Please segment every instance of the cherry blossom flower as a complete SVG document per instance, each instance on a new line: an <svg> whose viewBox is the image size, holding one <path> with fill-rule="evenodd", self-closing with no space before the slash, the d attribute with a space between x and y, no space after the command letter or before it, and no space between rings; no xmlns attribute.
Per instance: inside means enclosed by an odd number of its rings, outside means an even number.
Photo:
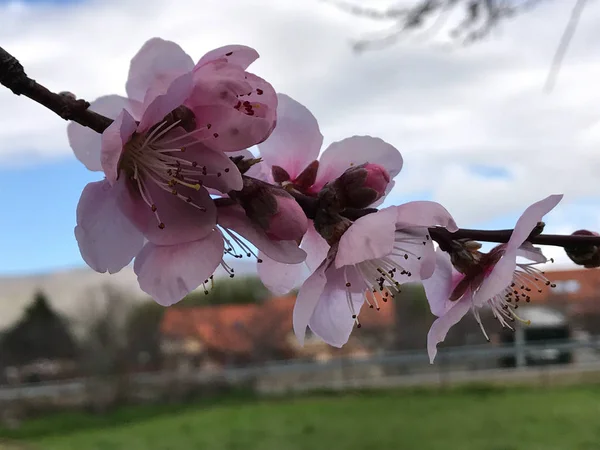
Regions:
<svg viewBox="0 0 600 450"><path fill-rule="evenodd" d="M486 254L481 254L480 260L461 274L454 268L448 254L438 249L436 253L436 267L433 276L423 282L432 313L438 317L432 325L428 334L428 353L432 363L437 353L437 344L444 340L450 328L457 323L471 309L486 338L488 338L480 318L480 309L484 307L490 308L495 318L505 327L510 327L509 321L520 320L516 312L519 300L529 301L529 292L553 285L535 265L548 262L539 249L525 241L542 218L560 202L562 195L552 195L526 208L517 222L508 243L499 245ZM525 258L532 262L517 262L517 257Z"/></svg>
<svg viewBox="0 0 600 450"><path fill-rule="evenodd" d="M366 166L367 186L376 190L372 206L380 204L394 185L393 178L402 170L403 158L396 148L380 139L368 136L355 136L335 142L328 146L319 158L323 138L316 119L308 109L285 94L278 94L278 121L277 126L269 138L258 146L263 162L260 166L264 180L297 190L303 194L315 196L326 183L333 181L351 167ZM259 275L264 284L274 293L283 294L290 291L307 271L314 271L328 254L329 246L315 229L313 223L309 221L307 231L300 245L308 254L305 263L295 266L283 265L265 258L263 264L257 267ZM387 176L388 180L383 193L379 192Z"/></svg>
<svg viewBox="0 0 600 450"><path fill-rule="evenodd" d="M294 241L271 240L261 228L250 220L239 205L218 207L218 225L202 240L173 245L156 245L148 242L135 258L134 267L141 289L150 295L155 301L164 306L169 306L179 301L197 287L202 286L205 292L209 292L206 284L212 281L212 275L217 267L221 266L232 278L236 274L233 266L225 260L224 255L236 258L257 256L248 241L271 259L289 263L297 263L303 261L306 255Z"/></svg>
<svg viewBox="0 0 600 450"><path fill-rule="evenodd" d="M127 88L129 99L116 96L101 97L91 108L115 119L102 135L95 135L76 124L70 124L68 130L71 145L77 157L91 170L103 170L106 179L86 186L79 201L75 233L83 259L96 271L115 273L135 259L134 268L142 289L162 305L172 304L197 287L223 262L224 241L222 232L217 227L217 209L205 187L221 192L242 189L242 178L235 164L220 150L237 150L265 139L274 125L276 97L269 85L244 70L258 56L254 50L240 46L223 47L204 56L195 67L188 56L174 43L154 38L148 41L132 61ZM228 106L232 96L250 99L251 103L241 108L236 103ZM193 112L193 117L178 117L173 114L183 105ZM255 103L255 96L265 96L267 103ZM257 108L262 108L260 113L252 112ZM219 140L217 131L224 134Z"/></svg>
<svg viewBox="0 0 600 450"><path fill-rule="evenodd" d="M242 150L261 142L269 136L276 123L277 98L272 85L245 70L259 56L254 49L239 44L222 47L205 54L195 66L190 56L175 43L158 38L153 38L146 42L132 60L126 85L127 98L116 95L103 96L91 103L90 109L114 120L125 109L140 125L140 131L145 131L164 120L166 114L181 106L188 108L193 114L188 120L188 131L194 130L194 138L213 150L232 151ZM90 171L102 171L100 159L101 137L94 131L71 122L67 129L70 144L76 156Z"/></svg>
<svg viewBox="0 0 600 450"><path fill-rule="evenodd" d="M346 343L355 324L359 324L358 317L362 306L365 302L371 307L380 308L373 293L380 292L384 299L391 298L402 283L421 280L432 276L435 265L435 254L428 227L441 225L451 231L456 231L456 224L446 209L434 202L418 201L386 208L360 218L350 225L337 244L331 247L326 257L301 287L295 305L293 317L294 332L302 345L307 325L318 336L332 346L341 347Z"/></svg>

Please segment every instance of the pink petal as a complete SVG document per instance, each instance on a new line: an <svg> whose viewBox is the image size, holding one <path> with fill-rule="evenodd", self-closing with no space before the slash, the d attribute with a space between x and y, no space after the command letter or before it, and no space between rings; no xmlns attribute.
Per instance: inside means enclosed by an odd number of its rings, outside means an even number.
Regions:
<svg viewBox="0 0 600 450"><path fill-rule="evenodd" d="M345 287L345 279L343 276L343 271L339 269L329 269L326 274L327 276L327 283L309 322L310 329L325 342L330 345L336 347L341 347L348 341L355 324L352 311L349 307ZM364 291L360 292L350 292L350 298L353 305L354 313L358 316L364 302ZM352 278L351 274L347 272L346 276L350 281L352 285L359 285Z"/></svg>
<svg viewBox="0 0 600 450"><path fill-rule="evenodd" d="M102 166L100 161L101 147L101 135L87 127L84 127L74 122L70 122L67 127L67 132L70 145L77 159L85 165L90 171L102 171ZM128 108L129 104L128 99L117 95L109 95L97 99L91 103L89 109L112 119L115 119L124 109Z"/></svg>
<svg viewBox="0 0 600 450"><path fill-rule="evenodd" d="M191 73L184 73L162 85L154 85L149 88L144 99L144 110L137 132L143 133L153 126L159 123L172 111L182 105L192 92L193 84L193 77Z"/></svg>
<svg viewBox="0 0 600 450"><path fill-rule="evenodd" d="M513 232L507 244L507 249L515 249L521 246L528 237L537 224L549 212L562 200L563 196L562 194L558 195L551 195L544 199L533 204L527 208L518 220L516 224Z"/></svg>
<svg viewBox="0 0 600 450"><path fill-rule="evenodd" d="M200 59L196 65L196 69L208 63L218 59L223 59L227 62L238 66L245 70L252 63L259 58L258 52L253 48L242 45L227 45L208 52Z"/></svg>
<svg viewBox="0 0 600 450"><path fill-rule="evenodd" d="M257 264L257 268L258 274L263 284L275 295L282 295L286 294L296 287L307 269L304 264L286 264L275 261L261 252L258 255L262 262Z"/></svg>
<svg viewBox="0 0 600 450"><path fill-rule="evenodd" d="M91 268L100 273L108 272L112 274L118 272L129 263L142 248L144 241L143 235L136 228L122 213L118 206L118 198L124 194L125 187L123 181L111 187L107 180L89 183L83 190L77 208L77 224L74 231L82 257Z"/></svg>
<svg viewBox="0 0 600 450"><path fill-rule="evenodd" d="M245 72L237 66L209 63L194 74L194 89L186 104L195 114L198 127L206 126L206 132L201 137L206 139L205 143L212 148L229 152L248 148L265 140L273 130L276 121L277 97L272 86L264 80L252 74ZM247 111L244 104L252 105L252 112Z"/></svg>
<svg viewBox="0 0 600 450"><path fill-rule="evenodd" d="M481 307L491 298L499 294L503 294L503 291L512 283L516 266L517 249L508 249L486 277L479 288L473 295L473 302L476 306Z"/></svg>
<svg viewBox="0 0 600 450"><path fill-rule="evenodd" d="M107 179L111 185L115 184L119 175L119 166L124 148L136 129L137 125L133 117L126 110L122 110L122 112L104 132L101 136L101 156L100 154L101 165Z"/></svg>
<svg viewBox="0 0 600 450"><path fill-rule="evenodd" d="M310 271L314 271L327 256L330 247L326 240L315 230L313 222L309 220L307 231L302 240L301 247L307 254L306 261L305 261Z"/></svg>
<svg viewBox="0 0 600 450"><path fill-rule="evenodd" d="M269 138L258 146L260 155L269 166L277 165L285 169L292 179L296 178L307 165L318 158L323 141L317 120L307 108L286 95L277 93L278 102L277 111L277 125Z"/></svg>
<svg viewBox="0 0 600 450"><path fill-rule="evenodd" d="M435 269L435 253L432 240L427 238L428 232L427 228L421 227L414 227L396 230L394 237L395 241L394 252L386 257L392 261L398 266L404 269L407 273L404 274L398 270L394 275L394 279L399 283L420 281L430 277Z"/></svg>
<svg viewBox="0 0 600 450"><path fill-rule="evenodd" d="M126 89L128 97L143 102L147 91L151 86L167 79L167 84L172 80L174 76L189 72L194 68L193 60L183 51L181 47L173 42L164 40L159 38L152 38L145 43L139 51L133 58L130 65L129 76L126 85Z"/></svg>
<svg viewBox="0 0 600 450"><path fill-rule="evenodd" d="M521 245L517 251L517 256L522 257L534 262L541 263L545 263L549 260L543 254L541 249L532 245L531 243L526 241Z"/></svg>
<svg viewBox="0 0 600 450"><path fill-rule="evenodd" d="M197 143L186 147L186 151L177 155L179 157L188 161L197 163L200 167L205 166L207 170L207 175L200 178L203 185L223 193L233 190L237 191L242 189L243 185L242 177L237 167L226 154L220 151L214 150L200 143Z"/></svg>
<svg viewBox="0 0 600 450"><path fill-rule="evenodd" d="M435 320L430 329L427 336L427 345L430 362L432 364L437 353L437 344L443 342L450 328L459 322L469 310L471 307L471 299L470 295L466 295L453 304L455 305L447 311L444 315Z"/></svg>
<svg viewBox="0 0 600 450"><path fill-rule="evenodd" d="M367 163L372 163L379 164L386 168L392 179L400 172L403 164L403 160L400 153L396 148L380 139L367 136L354 136L337 142L332 143L321 155L319 168L316 181L314 185L314 189L319 190L328 182L338 177L351 166Z"/></svg>
<svg viewBox="0 0 600 450"><path fill-rule="evenodd" d="M220 233L215 230L201 240L176 245L160 246L150 243L146 244L134 261L134 269L141 289L148 294L158 303L164 306L169 306L175 304L200 285L212 275L222 259L223 253L223 240Z"/></svg>
<svg viewBox="0 0 600 450"><path fill-rule="evenodd" d="M390 207L362 217L355 221L342 236L339 242L335 263L336 268L348 265L358 264L363 261L377 259L389 255L393 251L396 227L396 208Z"/></svg>
<svg viewBox="0 0 600 450"><path fill-rule="evenodd" d="M275 122L275 118L274 113L265 106L267 113L267 117L253 116L247 115L229 106L212 105L198 107L193 110L197 117L206 117L211 125L211 135L203 140L206 145L216 150L227 152L237 151L241 149L248 148L261 142L267 138L273 129Z"/></svg>
<svg viewBox="0 0 600 450"><path fill-rule="evenodd" d="M456 232L458 228L454 220L448 211L443 206L438 203L429 201L412 201L396 207L397 213L397 223L407 226L419 226L428 227L441 226L447 229L451 232Z"/></svg>
<svg viewBox="0 0 600 450"><path fill-rule="evenodd" d="M455 303L448 300L453 289L453 268L449 254L438 249L435 253L435 270L433 274L430 278L423 280L423 285L430 308L431 313L439 317L446 313Z"/></svg>
<svg viewBox="0 0 600 450"><path fill-rule="evenodd" d="M299 291L294 308L293 315L293 326L294 332L301 346L303 346L307 327L327 282L327 278L325 274L326 267L330 264L330 260L324 260L320 266L307 279L303 284Z"/></svg>
<svg viewBox="0 0 600 450"><path fill-rule="evenodd" d="M212 231L216 223L216 208L213 201L206 190L202 188L199 190L183 187L178 188L179 193L186 197L190 197L195 205L204 207L206 211L202 211L183 200L160 188L152 182L146 182L147 194L157 209L156 212L165 226L164 229L159 228L159 221L149 206L142 198L135 182L128 180L128 195L123 196L120 202L120 206L125 215L131 220L150 242L159 245L173 245L202 239Z"/></svg>
<svg viewBox="0 0 600 450"><path fill-rule="evenodd" d="M290 264L296 264L304 261L306 257L305 251L299 248L295 241L274 241L269 239L262 228L251 221L246 215L242 207L236 205L218 208L218 224L227 229L232 230L247 240L269 257L279 262Z"/></svg>

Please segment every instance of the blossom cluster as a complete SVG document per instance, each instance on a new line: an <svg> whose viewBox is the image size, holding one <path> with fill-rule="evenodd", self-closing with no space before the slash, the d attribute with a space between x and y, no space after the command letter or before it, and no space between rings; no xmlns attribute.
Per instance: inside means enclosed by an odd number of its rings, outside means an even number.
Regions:
<svg viewBox="0 0 600 450"><path fill-rule="evenodd" d="M454 234L459 228L448 210L434 201L416 201L377 210L389 194L403 166L403 157L393 145L373 136L352 136L333 143L321 152L324 139L316 119L308 109L285 94L277 93L271 84L247 70L259 55L254 49L236 44L211 51L195 63L177 44L154 37L132 58L126 87L127 97L112 95L98 98L89 108L114 120L101 135L74 122L68 125L69 142L76 156L89 170L103 172L104 179L85 186L77 208L75 234L83 260L95 271L116 273L133 261L140 288L161 305L172 306L192 291L209 282L219 265L233 277L235 258L254 257L261 280L273 292L281 295L296 287L309 272L299 291L293 315L293 327L298 340L303 344L307 328L330 345L339 347L345 344L359 320L362 306L379 309L379 302L395 299L403 283L422 281L435 320L428 334L428 352L433 362L437 346L453 326L470 310L482 327L479 310L489 308L503 327L520 318L515 311L519 300L528 301L530 292L553 285L535 266L547 260L528 240L542 219L563 198L554 194L527 208L516 225L509 241L484 254L476 241L453 240L437 249L430 232L435 226ZM248 151L256 145L258 154Z"/></svg>

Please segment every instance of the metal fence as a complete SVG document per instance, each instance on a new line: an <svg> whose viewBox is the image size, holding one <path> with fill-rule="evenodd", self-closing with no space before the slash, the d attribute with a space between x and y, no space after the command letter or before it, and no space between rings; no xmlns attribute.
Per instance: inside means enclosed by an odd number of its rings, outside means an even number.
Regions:
<svg viewBox="0 0 600 450"><path fill-rule="evenodd" d="M268 394L324 389L375 388L406 386L448 386L463 383L483 382L488 383L545 383L556 382L575 383L600 379L600 335L585 340L549 341L519 346L498 346L488 345L441 348L434 364L430 365L426 350L376 354L362 358L338 358L320 362L310 361L283 361L248 367L206 371L192 370L184 372L158 372L133 375L127 382L135 389L148 391L173 388L178 383L188 383L205 384L217 382L225 382L233 385L251 382L258 392ZM0 386L0 402L22 399L81 397L94 386L95 378L82 378L56 382Z"/></svg>

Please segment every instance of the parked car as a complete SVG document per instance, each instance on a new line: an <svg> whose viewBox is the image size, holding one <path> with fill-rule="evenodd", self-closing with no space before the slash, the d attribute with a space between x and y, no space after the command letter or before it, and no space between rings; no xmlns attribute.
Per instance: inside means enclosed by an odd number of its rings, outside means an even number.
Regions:
<svg viewBox="0 0 600 450"><path fill-rule="evenodd" d="M520 317L531 322L530 325L517 324L522 330L522 334L506 329L501 332L500 340L503 345L516 345L515 340L522 336L525 343L524 356L526 366L535 366L557 364L570 364L573 360L573 351L565 349L560 349L557 344L568 342L572 336L571 328L566 317L559 311L548 307L536 306L529 306L518 309ZM499 363L500 367L516 367L516 354L508 356L501 357Z"/></svg>

